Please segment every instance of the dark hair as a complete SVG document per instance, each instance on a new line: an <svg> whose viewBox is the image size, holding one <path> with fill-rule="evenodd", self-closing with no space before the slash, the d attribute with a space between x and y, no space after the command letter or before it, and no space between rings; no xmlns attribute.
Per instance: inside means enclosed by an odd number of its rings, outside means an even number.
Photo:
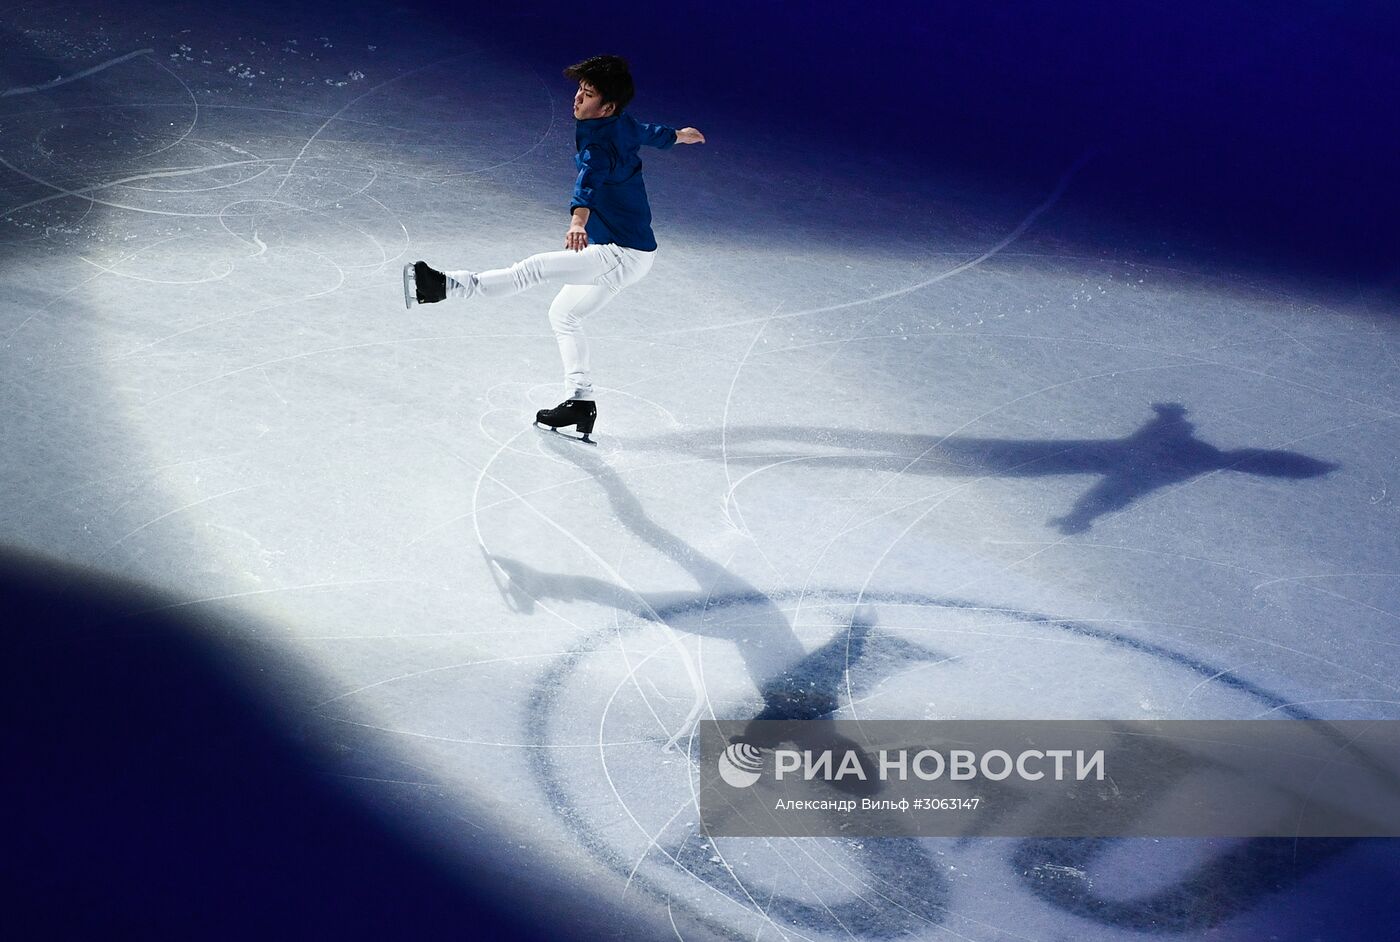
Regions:
<svg viewBox="0 0 1400 942"><path fill-rule="evenodd" d="M612 55L593 56L563 70L564 76L572 80L586 82L598 91L603 103L614 103L614 114L622 112L634 96L634 86L627 61L623 57Z"/></svg>

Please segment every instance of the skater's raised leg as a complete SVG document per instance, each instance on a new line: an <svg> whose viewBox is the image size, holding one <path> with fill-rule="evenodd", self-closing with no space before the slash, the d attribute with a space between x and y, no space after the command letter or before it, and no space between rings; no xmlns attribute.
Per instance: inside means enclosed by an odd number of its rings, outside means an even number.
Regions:
<svg viewBox="0 0 1400 942"><path fill-rule="evenodd" d="M608 245L591 245L580 251L561 251L536 254L505 268L476 272L468 270L450 270L446 272L448 297L497 299L507 297L539 285L575 284L579 285L612 284L619 288L625 283L635 279L634 270L645 261L644 256L650 254Z"/></svg>

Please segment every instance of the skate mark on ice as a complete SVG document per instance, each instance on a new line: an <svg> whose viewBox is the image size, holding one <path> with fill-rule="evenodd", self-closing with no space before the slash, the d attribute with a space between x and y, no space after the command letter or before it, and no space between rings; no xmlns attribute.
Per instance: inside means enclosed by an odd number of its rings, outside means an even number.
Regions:
<svg viewBox="0 0 1400 942"><path fill-rule="evenodd" d="M1328 698L1320 699L1294 701L1266 710L1255 715L1250 719L1262 719L1281 709L1288 708L1310 706L1321 704L1357 703L1374 704L1381 704L1393 706L1400 706L1400 700L1372 698Z"/></svg>
<svg viewBox="0 0 1400 942"><path fill-rule="evenodd" d="M251 449L243 449L234 452L166 463L150 467L112 473L89 479L45 493L33 495L20 507L28 508L80 490L126 480L134 487L151 486L160 482L160 477L163 472L176 468L188 467L211 462L225 461L245 457L251 453ZM260 435L255 442L264 437Z"/></svg>
<svg viewBox="0 0 1400 942"><path fill-rule="evenodd" d="M502 497L440 521L401 545L401 549L406 549L419 543L430 536L486 511L516 503L517 497ZM525 498L572 489L577 485L591 480L591 476L579 476L519 492L519 498ZM629 475L658 470L672 470L702 463L704 459L688 458L630 467L618 473ZM538 457L531 452L515 449L507 449L512 454L527 457ZM501 444L487 436L494 444Z"/></svg>
<svg viewBox="0 0 1400 942"><path fill-rule="evenodd" d="M85 78L109 68L137 57L154 54L154 49L146 48L131 52L83 70L70 76L60 77L49 82L38 85L12 88L0 92L0 98L16 96L44 91Z"/></svg>
<svg viewBox="0 0 1400 942"><path fill-rule="evenodd" d="M398 228L402 236L401 244L396 252L391 256L380 242L381 253L383 257L382 267L398 263L408 252L411 246L411 239L400 215L395 212L382 202L365 192L362 197L380 207ZM364 233L371 238L375 238L368 233Z"/></svg>
<svg viewBox="0 0 1400 942"><path fill-rule="evenodd" d="M149 406L200 387L228 378L270 366L322 355L382 346L406 345L451 340L479 339L472 335L452 335L445 337L416 337L375 341L357 344L341 345L303 352L298 354L275 358L234 369L147 400L143 405ZM328 291L321 294L332 293Z"/></svg>
<svg viewBox="0 0 1400 942"><path fill-rule="evenodd" d="M93 111L179 109L186 107L184 103L174 102L113 102L108 104L25 109L5 112L5 117L16 117L60 114ZM244 111L322 119L326 117L326 111L302 111L288 108L210 103L200 105L201 112L227 111ZM342 115L336 118L337 123L361 125L379 130L386 130L404 133L421 133L421 129L406 128L374 121L351 118ZM353 139L336 143L356 143ZM228 142L221 142L226 145L233 146Z"/></svg>
<svg viewBox="0 0 1400 942"><path fill-rule="evenodd" d="M1360 577L1371 578L1400 578L1400 573L1388 572L1345 572L1339 573L1303 575L1273 578L1256 584L1251 591L1257 592L1264 588L1289 583L1301 583L1319 580ZM1386 617L1400 619L1400 614L1323 587L1315 585L1305 585L1299 587L1345 601ZM1381 642L1392 644L1396 642Z"/></svg>
<svg viewBox="0 0 1400 942"><path fill-rule="evenodd" d="M540 147L552 132L556 122L555 97L548 84L532 67L532 71L545 93L548 122L544 130L536 141L523 151L503 161L483 167L468 170L445 173L434 179L437 184L444 184L456 178L489 172L519 161Z"/></svg>
<svg viewBox="0 0 1400 942"><path fill-rule="evenodd" d="M251 176L226 183L212 185L205 187L173 188L142 187L129 184L120 184L125 189L141 192L158 193L169 195L179 195L193 193L205 193L242 186L252 182L272 171L272 166L265 166ZM222 142L193 139L193 143L208 144L217 144Z"/></svg>
<svg viewBox="0 0 1400 942"><path fill-rule="evenodd" d="M555 751L594 750L600 747L596 742L561 743L509 742L445 736L377 725L335 716L323 715L322 719L340 724L414 739L463 745L493 747L515 750L550 750ZM620 740L608 742L601 745L609 748L631 746L658 745L665 741L659 738L650 739Z"/></svg>
<svg viewBox="0 0 1400 942"><path fill-rule="evenodd" d="M559 652L547 652L536 654L525 654L491 658L478 659L446 665L441 665L400 674L368 683L313 704L311 708L315 710L354 696L365 691L406 680L445 671L457 670L489 664L510 663L517 663L528 660L558 656Z"/></svg>
<svg viewBox="0 0 1400 942"><path fill-rule="evenodd" d="M743 520L742 511L737 502L731 500L734 490L728 454L728 438L729 416L734 393L739 377L750 358L766 327L766 323L760 325L748 347L736 366L725 397L721 421L721 455L727 488L726 494L721 508L726 520L731 527L756 543L750 530ZM737 523L730 512L731 502L735 512L739 518ZM781 309L781 303L774 309L774 313Z"/></svg>
<svg viewBox="0 0 1400 942"><path fill-rule="evenodd" d="M372 284L348 288L344 284L344 270L337 266L341 273L341 282L327 289L308 295L279 299L257 307L224 315L162 336L124 353L91 361L80 361L74 366L85 366L91 363L114 362L136 358L143 352L171 340L202 330L254 315L287 307L330 294L343 288L348 293L364 291L382 291L382 285ZM383 342L455 341L477 339L494 339L498 337L516 335L474 334L450 334L452 335L413 337ZM303 251L316 255L320 254L300 246L283 249L290 252ZM267 247L254 235L261 250L248 258L253 258L264 253ZM326 348L323 352L331 352L340 348ZM239 218L253 218L251 214Z"/></svg>
<svg viewBox="0 0 1400 942"><path fill-rule="evenodd" d="M129 538L158 523L168 518L198 506L218 500L228 496L266 486L265 484L253 484L236 488L195 500L161 514L144 522L115 540L99 553L97 558L101 559L114 550Z"/></svg>
<svg viewBox="0 0 1400 942"><path fill-rule="evenodd" d="M280 195L286 183L295 172L297 165L305 155L307 151L325 129L350 107L365 98L370 96L389 85L424 71L432 69L445 63L471 55L471 53L461 53L442 58L399 74L376 84L348 101L328 117L307 139L298 153L290 162L287 171L272 198L275 201Z"/></svg>
<svg viewBox="0 0 1400 942"><path fill-rule="evenodd" d="M1248 663L1228 668L1224 668L1212 675L1203 679L1189 690L1172 711L1167 715L1179 714L1183 713L1187 704L1192 700L1197 693L1219 678L1228 675L1234 675L1243 667L1248 667Z"/></svg>
<svg viewBox="0 0 1400 942"><path fill-rule="evenodd" d="M950 278L975 267L996 255L1023 235L1038 218L1057 203L1074 177L1093 155L1086 153L1073 164L1059 180L1049 196L1018 223L1008 235L974 258L922 281L866 298L761 318L753 318L712 325L677 329L659 332L660 336L707 332L808 316L856 307L906 295Z"/></svg>
<svg viewBox="0 0 1400 942"><path fill-rule="evenodd" d="M224 280L236 269L230 264L224 272L205 278L186 280L154 279L131 274L113 269L100 264L84 256L79 255L78 259L106 274L125 279L144 283L171 286L206 284Z"/></svg>
<svg viewBox="0 0 1400 942"><path fill-rule="evenodd" d="M89 195L94 192L147 180L185 177L239 166L260 165L274 165L287 162L291 158L260 158L251 160L233 161L190 167L178 167L144 172L72 189L33 175L0 156L0 164L37 184L56 192L1 211L0 218L5 218L23 210L67 197L78 198L94 204L141 214L196 219L259 218L261 213L229 214L226 208L216 212L197 212L160 210L105 200ZM338 197L340 201L359 195L377 178L379 171L369 168L343 166L336 168L345 172L368 174L371 182L360 189ZM302 206L268 198L238 200L228 205L249 202L266 202L287 206L296 211L331 208L336 200L317 206Z"/></svg>
<svg viewBox="0 0 1400 942"><path fill-rule="evenodd" d="M0 344L0 348L8 348L14 337L27 325L65 299L98 279L102 275L93 275L76 283L28 315L5 336L4 340ZM118 260L118 264L144 250L137 249ZM173 241L173 239L164 239L159 242Z"/></svg>
<svg viewBox="0 0 1400 942"><path fill-rule="evenodd" d="M188 84L165 64L157 59L150 60L173 78L185 91L188 96L193 109L189 124L177 139L166 145L155 150L137 156L133 159L139 160L148 158L173 148L184 142L191 135L200 120L200 106L196 97Z"/></svg>
<svg viewBox="0 0 1400 942"><path fill-rule="evenodd" d="M373 585L411 585L425 587L425 583L416 580L400 579L360 579L320 582L242 591L179 601L151 608L141 609L130 614L140 615L238 599L305 591ZM395 635L377 635L373 636L300 636L300 640L335 640L365 637L391 638Z"/></svg>

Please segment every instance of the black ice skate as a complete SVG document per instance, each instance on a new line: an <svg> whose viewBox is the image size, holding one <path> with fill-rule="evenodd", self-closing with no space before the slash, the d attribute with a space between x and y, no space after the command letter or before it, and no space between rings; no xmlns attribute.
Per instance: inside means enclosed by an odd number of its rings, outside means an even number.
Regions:
<svg viewBox="0 0 1400 942"><path fill-rule="evenodd" d="M410 308L414 302L421 304L439 302L446 298L447 278L445 274L432 268L421 260L404 266L403 273L405 307Z"/></svg>
<svg viewBox="0 0 1400 942"><path fill-rule="evenodd" d="M574 426L579 433L579 437L565 436L584 443L597 444L589 437L596 419L596 406L593 400L569 399L552 409L542 409L537 412L535 424L542 427L547 427L557 432L560 427Z"/></svg>

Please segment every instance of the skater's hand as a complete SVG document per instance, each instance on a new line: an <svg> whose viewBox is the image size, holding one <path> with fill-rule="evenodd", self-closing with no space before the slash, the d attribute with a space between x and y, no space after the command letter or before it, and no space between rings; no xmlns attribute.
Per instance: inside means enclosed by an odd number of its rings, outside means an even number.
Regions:
<svg viewBox="0 0 1400 942"><path fill-rule="evenodd" d="M690 127L679 129L676 133L676 143L685 144L705 143L705 139L702 133L697 129Z"/></svg>
<svg viewBox="0 0 1400 942"><path fill-rule="evenodd" d="M575 251L579 251L585 248L588 244L588 238L584 226L576 222L570 226L566 234L565 247Z"/></svg>

